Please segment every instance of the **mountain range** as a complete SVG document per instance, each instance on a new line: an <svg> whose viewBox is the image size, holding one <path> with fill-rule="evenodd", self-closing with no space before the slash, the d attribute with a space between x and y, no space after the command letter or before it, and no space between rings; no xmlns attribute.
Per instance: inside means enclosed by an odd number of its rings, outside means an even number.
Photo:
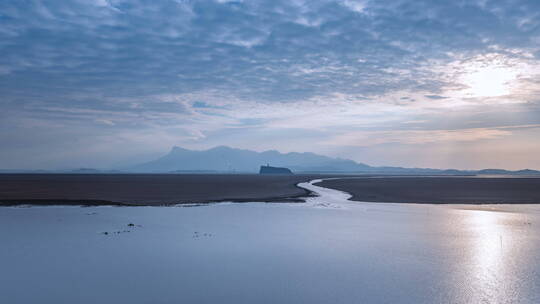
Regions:
<svg viewBox="0 0 540 304"><path fill-rule="evenodd" d="M132 167L131 171L144 172L196 171L237 172L244 172L249 173L258 171L261 165L269 164L273 166L286 167L296 172L311 171L336 171L353 172L369 170L370 166L349 160L336 158L332 158L311 153L301 153L293 152L284 154L274 150L262 152L232 148L225 146L219 146L211 149L200 151L190 150L175 146L169 153L158 159Z"/></svg>
<svg viewBox="0 0 540 304"><path fill-rule="evenodd" d="M272 166L286 167L297 173L360 173L383 174L430 174L463 175L479 174L494 175L540 175L540 171L526 169L517 171L511 171L500 169L468 170L416 168L390 167L376 167L346 159L329 157L307 152L301 153L295 152L283 153L273 150L259 152L222 146L206 150L190 150L175 146L169 153L155 160L134 166L127 170L132 172L191 173L208 173L217 172L256 173L262 165L268 164Z"/></svg>

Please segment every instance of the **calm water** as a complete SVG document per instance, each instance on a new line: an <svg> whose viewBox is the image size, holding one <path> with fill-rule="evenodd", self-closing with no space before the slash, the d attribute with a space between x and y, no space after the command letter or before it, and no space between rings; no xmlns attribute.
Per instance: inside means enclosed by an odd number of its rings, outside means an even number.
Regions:
<svg viewBox="0 0 540 304"><path fill-rule="evenodd" d="M0 208L0 303L540 303L540 206L484 206L473 209L467 206L406 205L346 202L346 194L309 185L304 185L321 193L322 197L310 199L306 204L220 204L198 207L98 207L94 208L60 207ZM128 227L129 222L141 226Z"/></svg>

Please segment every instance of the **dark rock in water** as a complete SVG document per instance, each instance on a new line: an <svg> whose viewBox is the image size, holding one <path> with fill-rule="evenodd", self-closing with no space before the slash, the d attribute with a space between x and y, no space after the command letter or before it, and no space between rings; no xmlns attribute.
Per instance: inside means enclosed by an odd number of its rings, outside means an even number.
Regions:
<svg viewBox="0 0 540 304"><path fill-rule="evenodd" d="M268 165L264 166L261 166L260 169L259 174L280 174L291 175L293 174L291 170L287 168L276 167L272 167Z"/></svg>

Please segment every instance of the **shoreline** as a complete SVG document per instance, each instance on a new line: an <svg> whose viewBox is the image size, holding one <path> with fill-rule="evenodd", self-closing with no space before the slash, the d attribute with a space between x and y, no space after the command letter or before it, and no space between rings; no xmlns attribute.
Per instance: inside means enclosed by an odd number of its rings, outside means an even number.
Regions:
<svg viewBox="0 0 540 304"><path fill-rule="evenodd" d="M235 203L257 202L262 203L304 203L311 197L318 196L315 192L301 186L302 183L310 183L316 186L347 193L351 196L348 202L382 203L386 204L479 205L525 204L529 205L540 204L540 178L514 178L442 177L350 176L312 175L271 176L257 175L131 175L81 175L76 177L63 175L23 175L22 181L0 180L0 207L35 206L69 206L92 207L103 206L126 207L153 206L172 207L176 206L203 205L228 202Z"/></svg>
<svg viewBox="0 0 540 304"><path fill-rule="evenodd" d="M125 175L41 175L6 175L0 176L0 206L12 207L28 205L33 206L79 206L83 207L100 206L115 206L120 207L135 206L167 206L220 203L225 202L241 203L250 202L279 203L304 203L306 198L312 196L312 192L297 185L322 177L315 175L241 175L155 175L151 174Z"/></svg>
<svg viewBox="0 0 540 304"><path fill-rule="evenodd" d="M407 204L454 205L501 205L505 204L514 205L520 204L527 205L540 204L540 178L533 178L499 177L495 178L477 177L420 177L381 177L373 178L369 177L331 178L316 183L316 185L349 193L351 196L350 201L355 202Z"/></svg>

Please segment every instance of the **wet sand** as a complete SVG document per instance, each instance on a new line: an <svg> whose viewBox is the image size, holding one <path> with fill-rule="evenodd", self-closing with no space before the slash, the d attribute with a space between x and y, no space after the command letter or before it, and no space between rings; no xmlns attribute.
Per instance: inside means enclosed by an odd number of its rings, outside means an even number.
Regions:
<svg viewBox="0 0 540 304"><path fill-rule="evenodd" d="M67 174L0 174L0 206L28 204L39 205L144 205L150 206L230 201L239 202L283 202L304 201L300 198L309 195L309 191L297 186L298 183L326 177L339 177L328 175L307 175L275 176L251 174ZM489 178L467 177L353 177L349 176L342 179L325 180L317 185L350 193L353 201L407 203L462 204L521 204L540 203L540 178Z"/></svg>
<svg viewBox="0 0 540 304"><path fill-rule="evenodd" d="M369 202L418 203L449 204L529 204L540 203L540 178L493 178L471 177L379 177L375 178L355 178L328 180L323 181L316 185L347 192L352 195L351 200Z"/></svg>
<svg viewBox="0 0 540 304"><path fill-rule="evenodd" d="M203 203L223 201L293 201L309 194L307 190L297 187L297 183L311 180L320 176L308 175L272 176L241 174L188 174L184 175L166 174L0 174L0 205L36 204L40 205L163 205L185 203Z"/></svg>

